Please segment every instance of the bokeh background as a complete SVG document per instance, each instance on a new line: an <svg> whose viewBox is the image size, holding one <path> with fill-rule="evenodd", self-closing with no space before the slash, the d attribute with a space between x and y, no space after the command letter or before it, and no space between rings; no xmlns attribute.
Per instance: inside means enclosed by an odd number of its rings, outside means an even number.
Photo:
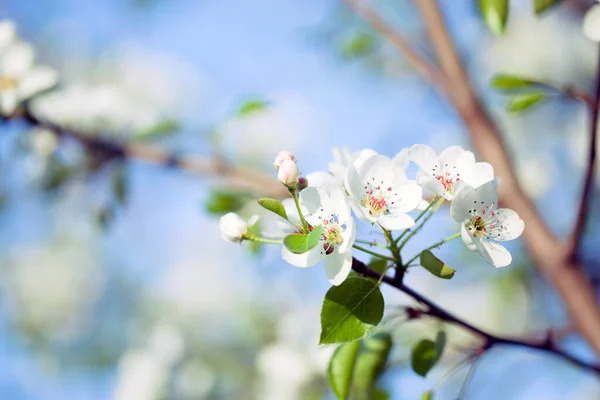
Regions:
<svg viewBox="0 0 600 400"><path fill-rule="evenodd" d="M84 171L89 162L75 143L63 142L57 150L17 121L0 126L0 399L332 399L323 374L334 347L318 347L320 303L328 287L322 268L297 269L282 262L277 248L250 249L220 239L215 193L230 190L216 179L136 162L102 165L92 173ZM120 141L149 141L182 154L220 155L230 162L273 173L270 164L277 151L284 148L296 153L302 171L326 170L333 146L369 147L389 156L414 143L426 143L439 150L456 143L470 148L468 136L453 110L424 83L395 51L337 1L64 0L6 0L0 7L0 16L16 21L20 36L36 45L38 60L59 69L64 98L70 96L59 118ZM587 116L582 105L558 98L522 116L505 112L506 99L488 89L489 78L497 72L520 73L590 89L595 73L595 48L581 33L582 9L566 4L537 19L526 1L514 1L506 36L497 39L483 26L474 1L441 0L445 15L474 81L503 132L522 183L553 230L562 236L569 231L576 211L584 162ZM441 281L418 269L411 269L406 282L473 324L497 333L540 338L548 328L560 332L560 346L590 362L594 353L569 329L561 303L529 263L521 243L511 243L515 260L509 268L495 270L456 240L436 252L459 272L452 281ZM600 399L600 382L593 376L549 355L512 348L498 348L483 357L466 395L472 399ZM434 334L439 327L435 321L403 322L401 317L385 319L396 339L391 365L382 382L392 399L416 399L460 358L460 350L477 345L469 334L450 328L450 350L426 380L416 375L407 364L411 343ZM409 39L427 51L424 33L411 1L376 1L377 8ZM458 230L444 208L407 248L408 255ZM442 385L435 399L455 399L464 378L464 371ZM588 224L585 257L593 267L600 259L594 244L598 224ZM385 289L388 317L410 299ZM180 127L172 135L149 134L152 126ZM377 238L376 234L363 226L361 238ZM261 105L250 112L242 111L249 101ZM247 204L242 213L257 211Z"/></svg>

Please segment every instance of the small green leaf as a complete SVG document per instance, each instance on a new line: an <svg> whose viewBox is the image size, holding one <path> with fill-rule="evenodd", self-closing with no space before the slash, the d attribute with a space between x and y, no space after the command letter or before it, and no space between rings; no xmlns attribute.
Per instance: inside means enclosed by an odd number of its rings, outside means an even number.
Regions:
<svg viewBox="0 0 600 400"><path fill-rule="evenodd" d="M364 32L358 32L346 40L342 45L342 52L345 57L356 57L367 54L373 47L375 42L374 37L372 34Z"/></svg>
<svg viewBox="0 0 600 400"><path fill-rule="evenodd" d="M424 392L422 396L421 395L421 400L433 400L433 394L434 394L432 390L430 390L425 392Z"/></svg>
<svg viewBox="0 0 600 400"><path fill-rule="evenodd" d="M287 249L296 254L301 254L306 252L310 250L315 247L318 243L321 237L322 230L322 226L318 225L308 234L292 234L285 237L283 242Z"/></svg>
<svg viewBox="0 0 600 400"><path fill-rule="evenodd" d="M174 119L165 119L160 121L154 125L139 131L135 134L136 138L144 140L151 139L168 136L176 132L180 128L180 124Z"/></svg>
<svg viewBox="0 0 600 400"><path fill-rule="evenodd" d="M377 257L373 257L367 266L372 270L382 274L386 271L388 261Z"/></svg>
<svg viewBox="0 0 600 400"><path fill-rule="evenodd" d="M557 5L563 0L533 0L535 12L538 15L542 13L548 9L549 8L555 5Z"/></svg>
<svg viewBox="0 0 600 400"><path fill-rule="evenodd" d="M112 190L115 198L120 205L125 205L128 195L128 183L127 179L126 168L122 165L118 165L113 174L112 179Z"/></svg>
<svg viewBox="0 0 600 400"><path fill-rule="evenodd" d="M434 275L441 278L446 279L451 279L454 275L456 271L452 268L439 259L429 250L424 250L420 255L420 264L427 270Z"/></svg>
<svg viewBox="0 0 600 400"><path fill-rule="evenodd" d="M371 394L370 400L389 400L391 395L381 388L374 388Z"/></svg>
<svg viewBox="0 0 600 400"><path fill-rule="evenodd" d="M446 341L446 335L444 331L439 331L436 337L436 341L434 342L428 339L422 340L413 346L411 357L411 366L416 373L424 377L439 360L442 356Z"/></svg>
<svg viewBox="0 0 600 400"><path fill-rule="evenodd" d="M382 320L384 308L384 300L377 284L369 279L358 277L349 277L341 285L330 288L325 297L321 313L321 331L320 344L340 343L360 339L373 329Z"/></svg>
<svg viewBox="0 0 600 400"><path fill-rule="evenodd" d="M351 383L356 359L361 342L359 341L354 341L340 345L333 354L330 361L328 369L328 377L330 385L338 399L343 400L348 398Z"/></svg>
<svg viewBox="0 0 600 400"><path fill-rule="evenodd" d="M502 35L504 32L509 12L509 4L508 0L479 0L480 10L489 29L496 35Z"/></svg>
<svg viewBox="0 0 600 400"><path fill-rule="evenodd" d="M540 82L531 79L509 74L498 74L491 79L490 85L494 88L500 90L511 90L525 88L530 87Z"/></svg>
<svg viewBox="0 0 600 400"><path fill-rule="evenodd" d="M244 117L259 111L266 109L268 105L268 103L262 100L258 99L251 99L242 104L238 110L236 114L240 117Z"/></svg>
<svg viewBox="0 0 600 400"><path fill-rule="evenodd" d="M383 372L392 346L392 339L390 334L386 333L377 333L370 337L365 338L361 340L362 344L356 360L356 364L353 381L353 387L357 394L362 395L362 397L372 399L376 381Z"/></svg>
<svg viewBox="0 0 600 400"><path fill-rule="evenodd" d="M259 204L264 208L278 215L287 220L288 220L288 217L284 207L279 201L272 199L267 198L263 198L258 200L257 199L258 205Z"/></svg>
<svg viewBox="0 0 600 400"><path fill-rule="evenodd" d="M547 94L540 92L536 92L534 93L530 93L517 95L513 97L510 101L508 105L508 112L520 112L526 110L539 103L547 99Z"/></svg>
<svg viewBox="0 0 600 400"><path fill-rule="evenodd" d="M230 212L238 212L251 197L250 193L235 191L224 191L214 190L206 202L205 207L206 211L211 214L220 216Z"/></svg>

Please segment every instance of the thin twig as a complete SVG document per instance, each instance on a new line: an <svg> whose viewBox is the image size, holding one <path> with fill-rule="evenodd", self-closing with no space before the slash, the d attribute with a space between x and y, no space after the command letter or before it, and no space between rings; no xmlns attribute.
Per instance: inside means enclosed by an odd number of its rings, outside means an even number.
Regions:
<svg viewBox="0 0 600 400"><path fill-rule="evenodd" d="M369 268L362 262L356 259L353 259L352 269L360 275L379 279L411 297L426 307L423 313L434 317L446 322L460 326L469 331L481 337L485 342L483 349L487 350L496 345L507 345L527 348L547 352L566 360L578 366L600 375L600 366L594 364L590 364L575 358L557 347L550 341L546 340L539 342L527 341L494 335L476 327L445 310L414 290L388 276L384 276Z"/></svg>

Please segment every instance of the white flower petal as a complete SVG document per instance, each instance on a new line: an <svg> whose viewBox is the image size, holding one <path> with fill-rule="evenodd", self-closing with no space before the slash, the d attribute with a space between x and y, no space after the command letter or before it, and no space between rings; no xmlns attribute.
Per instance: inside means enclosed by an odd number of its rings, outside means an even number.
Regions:
<svg viewBox="0 0 600 400"><path fill-rule="evenodd" d="M339 247L339 252L350 252L351 248L355 241L356 231L356 226L353 217L349 217L344 221L341 222L346 224L346 231L343 232L342 237L344 239L343 243Z"/></svg>
<svg viewBox="0 0 600 400"><path fill-rule="evenodd" d="M470 179L468 181L469 184L475 188L494 179L494 170L492 165L486 162L479 162L474 165Z"/></svg>
<svg viewBox="0 0 600 400"><path fill-rule="evenodd" d="M351 211L348 202L347 196L341 188L335 188L331 193L330 199L330 203L333 209L338 215L341 220L344 220L350 217Z"/></svg>
<svg viewBox="0 0 600 400"><path fill-rule="evenodd" d="M33 64L34 54L33 48L30 44L22 42L17 42L8 47L0 59L0 74L15 78L20 77L28 71Z"/></svg>
<svg viewBox="0 0 600 400"><path fill-rule="evenodd" d="M450 211L452 218L456 221L461 223L471 218L471 214L469 212L472 208L476 199L475 189L471 186L465 185L463 189L457 194L452 201Z"/></svg>
<svg viewBox="0 0 600 400"><path fill-rule="evenodd" d="M364 186L362 182L359 174L357 170L354 166L350 166L346 171L345 182L345 188L349 193L351 197L358 202L362 201L362 197L364 193L363 188Z"/></svg>
<svg viewBox="0 0 600 400"><path fill-rule="evenodd" d="M329 193L336 187L340 187L343 183L341 181L329 173L320 171L310 173L305 176L308 183L308 186L313 187L320 188Z"/></svg>
<svg viewBox="0 0 600 400"><path fill-rule="evenodd" d="M4 115L9 115L13 113L17 107L19 103L18 96L16 90L5 90L0 93L0 112Z"/></svg>
<svg viewBox="0 0 600 400"><path fill-rule="evenodd" d="M417 174L417 183L429 192L437 194L444 194L445 190L443 184L438 180L430 174L427 174L423 171L419 171Z"/></svg>
<svg viewBox="0 0 600 400"><path fill-rule="evenodd" d="M497 220L494 228L490 230L490 235L494 240L503 241L512 240L518 238L523 233L525 224L516 212L510 209L501 208L496 211Z"/></svg>
<svg viewBox="0 0 600 400"><path fill-rule="evenodd" d="M387 157L377 154L371 156L367 159L364 162L357 170L361 180L361 185L365 182L370 181L379 183L380 182L390 182L393 178L393 169L391 166L391 160Z"/></svg>
<svg viewBox="0 0 600 400"><path fill-rule="evenodd" d="M472 238L478 252L487 262L496 267L504 267L509 265L512 261L512 257L509 251L503 246L497 243L489 241L485 238L481 237Z"/></svg>
<svg viewBox="0 0 600 400"><path fill-rule="evenodd" d="M0 21L0 51L6 47L11 44L15 40L16 36L16 27L15 23L11 20L3 19L5 20Z"/></svg>
<svg viewBox="0 0 600 400"><path fill-rule="evenodd" d="M361 151L357 154L355 158L352 162L355 168L360 168L364 163L369 158L374 155L378 155L378 153L372 149L366 148Z"/></svg>
<svg viewBox="0 0 600 400"><path fill-rule="evenodd" d="M423 211L428 208L430 204L431 203L424 199L421 199L415 210L416 211Z"/></svg>
<svg viewBox="0 0 600 400"><path fill-rule="evenodd" d="M18 87L19 95L21 99L26 99L39 92L49 88L56 84L58 80L58 73L52 68L48 66L35 66L19 80Z"/></svg>
<svg viewBox="0 0 600 400"><path fill-rule="evenodd" d="M321 260L323 256L321 253L323 250L322 243L318 243L317 246L307 252L300 254L296 254L291 252L284 246L282 249L282 257L285 261L294 266L303 268L312 266L316 264Z"/></svg>
<svg viewBox="0 0 600 400"><path fill-rule="evenodd" d="M438 171L441 163L434 150L430 147L426 145L420 144L416 144L410 148L409 152L409 156L410 160L414 162L421 170L429 176Z"/></svg>
<svg viewBox="0 0 600 400"><path fill-rule="evenodd" d="M394 203L390 208L393 213L406 213L415 210L422 199L422 188L413 181L407 181L398 183L394 182L394 190L398 195Z"/></svg>
<svg viewBox="0 0 600 400"><path fill-rule="evenodd" d="M405 171L408 167L410 159L410 149L408 148L404 148L399 152L392 158L392 162L394 166L402 171Z"/></svg>
<svg viewBox="0 0 600 400"><path fill-rule="evenodd" d="M413 218L406 214L391 214L381 216L378 221L381 225L383 227L388 230L401 230L408 229L414 226L415 222Z"/></svg>
<svg viewBox="0 0 600 400"><path fill-rule="evenodd" d="M466 151L460 146L450 146L443 150L439 155L439 160L443 166L447 164L454 166L458 165L460 160L466 156L466 163L472 156L473 164L475 159L473 153Z"/></svg>
<svg viewBox="0 0 600 400"><path fill-rule="evenodd" d="M600 5L596 5L591 8L586 14L583 21L583 31L585 36L591 40L596 42L600 42Z"/></svg>
<svg viewBox="0 0 600 400"><path fill-rule="evenodd" d="M300 192L300 202L306 209L308 214L312 214L318 211L322 206L329 205L328 197L324 192L317 188L313 187L308 187Z"/></svg>
<svg viewBox="0 0 600 400"><path fill-rule="evenodd" d="M329 255L325 256L324 260L324 264L326 273L329 280L332 285L337 286L341 284L347 277L351 270L352 264L352 257L350 252L339 253L337 251Z"/></svg>
<svg viewBox="0 0 600 400"><path fill-rule="evenodd" d="M473 251L477 251L477 249L474 243L473 244L473 239L467 230L464 223L462 224L461 225L461 237L463 241L469 250Z"/></svg>

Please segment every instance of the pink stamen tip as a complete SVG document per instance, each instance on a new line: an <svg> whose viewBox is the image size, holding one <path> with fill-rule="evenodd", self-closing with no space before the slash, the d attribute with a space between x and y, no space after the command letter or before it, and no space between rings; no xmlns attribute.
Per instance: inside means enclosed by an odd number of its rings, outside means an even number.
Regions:
<svg viewBox="0 0 600 400"><path fill-rule="evenodd" d="M388 191L392 191L392 188L390 187L387 188Z"/></svg>

